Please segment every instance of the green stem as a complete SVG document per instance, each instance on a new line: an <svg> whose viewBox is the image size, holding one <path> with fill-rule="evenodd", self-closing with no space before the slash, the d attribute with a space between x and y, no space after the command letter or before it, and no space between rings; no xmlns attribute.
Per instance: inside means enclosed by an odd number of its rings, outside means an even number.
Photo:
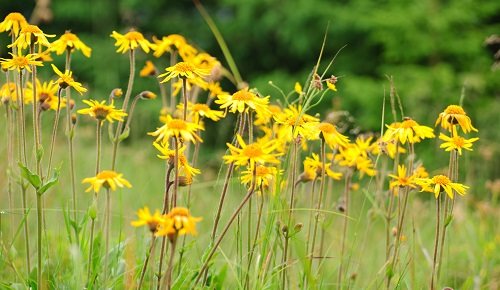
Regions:
<svg viewBox="0 0 500 290"><path fill-rule="evenodd" d="M292 216L294 205L295 200L296 182L296 174L298 155L297 157L298 151L298 140L294 140L293 144L292 161L292 166L291 173L292 177L290 201L288 213L287 230L285 234L285 241L282 259L282 268L283 266L281 285L282 289L286 289L286 284L287 272L289 260L288 254L289 240L289 234L292 221Z"/></svg>
<svg viewBox="0 0 500 290"><path fill-rule="evenodd" d="M59 125L60 112L61 98L61 94L62 88L59 88L57 94L58 99L57 108L55 115L55 119L54 121L51 139L51 142L49 154L48 167L47 174L50 174L53 156L54 149L55 145L55 141L57 133L58 123Z"/></svg>
<svg viewBox="0 0 500 290"><path fill-rule="evenodd" d="M166 276L165 281L166 285L166 289L170 290L172 285L172 280L173 264L175 256L175 252L177 243L177 236L175 236L171 242L171 247L170 252L169 263L166 272Z"/></svg>
<svg viewBox="0 0 500 290"><path fill-rule="evenodd" d="M436 269L438 253L439 244L440 226L441 213L440 211L441 203L440 198L441 200L441 196L437 196L439 197L436 200L436 228L434 246L433 262L432 269L430 287L431 290L434 290L436 286L435 283Z"/></svg>
<svg viewBox="0 0 500 290"><path fill-rule="evenodd" d="M228 222L222 231L220 235L213 245L210 251L207 256L207 257L196 278L194 285L197 285L207 269L209 264L211 260L229 229L232 224L254 192L255 190L256 168L254 166L252 185L248 192L231 216Z"/></svg>
<svg viewBox="0 0 500 290"><path fill-rule="evenodd" d="M123 104L122 108L123 112L127 112L128 104L131 94L134 82L135 72L135 50L131 49L129 54L130 66L130 72L129 77L126 94L125 95ZM116 164L116 159L118 147L120 142L121 142L119 137L122 132L124 124L124 121L119 121L117 127L113 141L112 156L112 163L111 170L115 170Z"/></svg>
<svg viewBox="0 0 500 290"><path fill-rule="evenodd" d="M141 274L139 282L137 289L140 290L142 286L144 280L145 274L147 270L149 260L151 256L154 251L156 239L156 237L153 232L152 234L151 243L149 250L146 255L146 259L145 259L143 267L141 271Z"/></svg>
<svg viewBox="0 0 500 290"><path fill-rule="evenodd" d="M348 230L349 207L349 197L350 183L352 176L352 172L348 172L345 177L344 200L344 209L343 230L342 235L341 246L340 259L339 257L340 262L338 274L337 285L338 289L342 289L343 264L345 249L345 244L347 236Z"/></svg>
<svg viewBox="0 0 500 290"><path fill-rule="evenodd" d="M36 201L37 211L37 285L38 289L43 289L46 287L43 287L42 282L42 222L43 218L42 213L43 209L42 208L42 195L40 195L37 191L36 193L36 197L37 197Z"/></svg>
<svg viewBox="0 0 500 290"><path fill-rule="evenodd" d="M111 202L110 189L106 187L106 194L105 215L105 243L104 264L104 284L105 286L108 280L108 271L109 267L108 263L109 257L109 242L110 238L111 212Z"/></svg>

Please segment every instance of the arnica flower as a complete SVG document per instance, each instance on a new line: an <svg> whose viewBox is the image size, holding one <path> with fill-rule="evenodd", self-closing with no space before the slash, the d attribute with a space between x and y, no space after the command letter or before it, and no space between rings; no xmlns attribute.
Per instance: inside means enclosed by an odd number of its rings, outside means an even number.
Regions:
<svg viewBox="0 0 500 290"><path fill-rule="evenodd" d="M254 125L259 126L265 126L269 124L273 119L273 117L277 115L282 113L282 109L281 107L277 105L272 104L267 106L267 110L261 110L256 112L256 117L254 123Z"/></svg>
<svg viewBox="0 0 500 290"><path fill-rule="evenodd" d="M401 154L402 154L406 153L406 149L400 146L396 139L392 139L388 140L383 137L380 137L377 141L372 144L371 151L372 154L377 155L384 154L388 156L392 159L394 159L396 155L397 152Z"/></svg>
<svg viewBox="0 0 500 290"><path fill-rule="evenodd" d="M451 137L447 136L442 133L440 133L439 139L446 141L440 145L440 149L441 148L445 149L445 151L449 151L454 150L458 151L459 155L462 155L462 149L472 151L472 143L480 139L478 138L474 138L466 139L462 137L457 135L456 133Z"/></svg>
<svg viewBox="0 0 500 290"><path fill-rule="evenodd" d="M11 31L12 34L16 37L17 37L22 28L28 24L24 16L21 14L17 12L12 12L14 13L9 13L0 24L0 32Z"/></svg>
<svg viewBox="0 0 500 290"><path fill-rule="evenodd" d="M131 184L125 179L122 176L124 175L113 171L104 170L98 173L95 177L91 177L83 179L82 183L90 183L90 187L86 189L86 193L92 190L96 193L100 191L101 187L107 188L115 191L118 187L123 188L123 187L132 188Z"/></svg>
<svg viewBox="0 0 500 290"><path fill-rule="evenodd" d="M39 47L43 46L50 47L50 43L47 39L47 37L55 37L55 35L44 34L42 30L38 26L34 25L26 24L21 30L15 42L8 46L9 47L15 46L19 49L24 49L28 47L32 44L33 40L35 44L39 44Z"/></svg>
<svg viewBox="0 0 500 290"><path fill-rule="evenodd" d="M156 76L157 72L157 70L153 63L154 62L148 61L147 60L145 66L141 69L140 74L141 77Z"/></svg>
<svg viewBox="0 0 500 290"><path fill-rule="evenodd" d="M365 151L360 149L356 144L351 143L345 147L339 147L339 153L334 157L336 162L341 166L350 168L360 171L361 175L366 174L373 177L376 173L372 160L364 153Z"/></svg>
<svg viewBox="0 0 500 290"><path fill-rule="evenodd" d="M52 67L54 71L59 77L59 78L56 82L60 87L64 89L69 86L76 90L81 96L85 91L86 93L87 89L83 87L81 83L74 81L73 77L72 76L72 71L65 70L63 74L55 65L51 64Z"/></svg>
<svg viewBox="0 0 500 290"><path fill-rule="evenodd" d="M82 114L86 114L102 122L105 120L107 120L112 123L115 120L119 121L123 121L123 118L128 115L121 109L116 109L112 100L111 104L107 105L105 100L100 102L95 100L83 100L84 103L90 106L89 108L81 109L76 112Z"/></svg>
<svg viewBox="0 0 500 290"><path fill-rule="evenodd" d="M300 177L300 181L305 182L312 181L318 177L321 177L323 170L323 163L318 154L312 153L312 158L307 156L303 163L304 167L304 171ZM335 172L330 169L332 163L325 163L325 171L326 175L335 180L340 180L342 177L342 173Z"/></svg>
<svg viewBox="0 0 500 290"><path fill-rule="evenodd" d="M397 122L390 125L386 125L388 129L384 135L388 140L394 138L403 144L407 142L412 143L417 143L426 138L434 138L435 136L432 128L425 126L420 125L415 121L409 117L405 117L402 123Z"/></svg>
<svg viewBox="0 0 500 290"><path fill-rule="evenodd" d="M179 62L173 66L166 68L166 73L158 75L158 78L164 78L160 83L164 83L176 77L192 80L195 79L203 80L204 77L208 76L209 72L205 69L198 68L195 64L188 62Z"/></svg>
<svg viewBox="0 0 500 290"><path fill-rule="evenodd" d="M162 127L159 128L154 132L147 133L150 135L156 137L156 142L160 141L164 143L169 142L171 137L176 137L179 141L184 142L184 141L196 143L197 142L204 142L201 138L197 133L198 130L203 130L203 127L197 124L174 118L170 115L166 115L164 119L165 123Z"/></svg>
<svg viewBox="0 0 500 290"><path fill-rule="evenodd" d="M7 59L3 58L0 59L2 69L7 70L12 70L16 69L18 71L25 69L29 72L31 72L31 65L39 66L43 66L43 62L36 60L38 55L34 54L28 54L24 57L20 51L16 55L9 53L12 57L11 59Z"/></svg>
<svg viewBox="0 0 500 290"><path fill-rule="evenodd" d="M1 103L5 104L6 103L11 102L9 101L16 102L17 100L17 91L15 83L9 82L11 83L6 83L1 86L0 89L0 95ZM25 102L30 101L25 98Z"/></svg>
<svg viewBox="0 0 500 290"><path fill-rule="evenodd" d="M228 94L227 92L223 91L221 87L219 82L215 82L211 81L206 84L205 88L209 93L209 98L214 98L219 95Z"/></svg>
<svg viewBox="0 0 500 290"><path fill-rule="evenodd" d="M224 155L223 158L227 164L233 162L238 166L243 166L250 165L250 167L254 166L257 164L272 163L277 165L280 161L275 157L277 157L283 154L279 153L273 153L277 146L276 141L272 140L271 141L259 140L256 142L247 145L241 136L238 133L236 136L238 143L241 148L236 147L229 143L226 143L230 150L231 155Z"/></svg>
<svg viewBox="0 0 500 290"><path fill-rule="evenodd" d="M270 96L264 97L262 98L253 93L247 88L240 90L235 93L231 95L227 94L217 96L218 100L215 100L215 103L219 104L221 109L228 110L233 113L239 112L240 113L248 112L249 108L259 113L263 113L260 111L267 111L268 109L269 100Z"/></svg>
<svg viewBox="0 0 500 290"><path fill-rule="evenodd" d="M58 104L58 96L57 98L58 85L52 82L45 82L41 83L37 78L36 83L36 89L37 95L35 99L42 104L42 108L54 110L57 110ZM33 100L33 85L30 81L27 84L27 89L25 93L26 98ZM64 108L66 105L66 100L63 96L61 98L60 108Z"/></svg>
<svg viewBox="0 0 500 290"><path fill-rule="evenodd" d="M447 176L441 175L437 175L431 178L422 178L416 179L416 183L422 187L422 191L433 192L436 198L438 198L440 193L444 191L446 192L450 199L454 199L454 191L460 195L465 195L467 190L469 187L459 183L455 183L451 182Z"/></svg>
<svg viewBox="0 0 500 290"><path fill-rule="evenodd" d="M332 75L330 78L326 79L327 88L331 90L336 92L337 91L336 84L338 80L338 78Z"/></svg>
<svg viewBox="0 0 500 290"><path fill-rule="evenodd" d="M157 232L159 227L160 223L162 223L164 219L162 215L160 214L159 210L155 210L154 214L152 216L148 207L144 207L143 209L139 209L137 212L138 220L130 222L133 227L147 226L151 232L153 234Z"/></svg>
<svg viewBox="0 0 500 290"><path fill-rule="evenodd" d="M257 165L255 169L255 189L258 193L261 189L266 189L270 187L276 179L277 175L282 173L283 170L278 171L276 167L270 166L261 165ZM247 186L250 186L254 177L254 167L248 167L247 170L241 172L241 183Z"/></svg>
<svg viewBox="0 0 500 290"><path fill-rule="evenodd" d="M442 128L451 131L453 126L458 124L462 129L464 133L469 133L467 132L473 131L477 132L478 130L472 126L471 119L467 115L463 108L457 105L449 105L444 111L440 113L436 121L435 126L441 124Z"/></svg>
<svg viewBox="0 0 500 290"><path fill-rule="evenodd" d="M318 118L311 116L303 112L301 105L298 108L291 104L288 108L284 109L282 113L274 116L275 121L283 127L288 132L289 138L295 138L299 135L304 137L309 140L317 138L319 134L318 126L319 122Z"/></svg>
<svg viewBox="0 0 500 290"><path fill-rule="evenodd" d="M198 124L200 124L200 122L202 118L206 118L211 119L211 120L216 122L220 120L220 119L224 117L224 112L210 109L209 105L198 103L194 104L190 102L188 102L188 108L189 116L193 117L193 123ZM185 104L181 103L178 106L179 110L183 110Z"/></svg>
<svg viewBox="0 0 500 290"><path fill-rule="evenodd" d="M173 51L171 50L175 48L177 49L187 44L187 43L184 37L178 34L172 34L167 36L163 36L162 39L158 39L157 37L153 36L153 43L154 41L153 47L152 47L154 51L153 55L158 58L159 57L168 52L169 53Z"/></svg>
<svg viewBox="0 0 500 290"><path fill-rule="evenodd" d="M140 47L145 53L149 53L150 49L152 48L152 44L146 39L144 37L140 32L134 31L133 30L123 35L115 31L114 30L110 36L116 40L115 45L118 48L116 52L121 53L125 53L130 50L134 50Z"/></svg>
<svg viewBox="0 0 500 290"><path fill-rule="evenodd" d="M403 165L398 165L398 173L397 175L391 174L387 175L393 179L390 183L389 185L391 190L396 194L399 192L398 188L406 187L417 188L416 184L415 183L415 175L409 176L407 176L407 170L405 166Z"/></svg>
<svg viewBox="0 0 500 290"><path fill-rule="evenodd" d="M58 40L54 41L51 45L50 50L56 52L57 55L61 55L68 50L70 51L77 50L81 51L84 56L88 58L91 56L91 48L86 45L80 40L78 36L68 31L66 31Z"/></svg>
<svg viewBox="0 0 500 290"><path fill-rule="evenodd" d="M191 178L199 174L200 174L200 170L191 166L190 165L184 153L186 146L181 146L178 150L178 156L180 172L184 174L187 178ZM162 154L156 156L159 158L167 160L172 167L175 161L175 149L169 149L168 143L163 143L153 142L153 146Z"/></svg>
<svg viewBox="0 0 500 290"><path fill-rule="evenodd" d="M331 124L326 122L323 122L318 124L318 128L320 133L320 136L331 149L337 148L339 146L346 147L349 142L349 138L345 136L338 132L335 126Z"/></svg>
<svg viewBox="0 0 500 290"><path fill-rule="evenodd" d="M188 234L195 235L197 234L196 227L196 223L202 220L201 218L191 216L188 209L183 207L175 207L166 215L165 215L162 221L156 234L158 236L168 236L170 240L177 238L177 236L186 235Z"/></svg>

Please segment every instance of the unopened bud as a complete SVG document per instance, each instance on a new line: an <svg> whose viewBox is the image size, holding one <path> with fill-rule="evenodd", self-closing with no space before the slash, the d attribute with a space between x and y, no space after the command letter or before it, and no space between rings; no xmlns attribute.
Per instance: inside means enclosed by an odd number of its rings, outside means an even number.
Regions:
<svg viewBox="0 0 500 290"><path fill-rule="evenodd" d="M51 107L49 103L45 102L44 101L41 105L41 109L44 111L46 111L50 109Z"/></svg>
<svg viewBox="0 0 500 290"><path fill-rule="evenodd" d="M72 115L71 113L71 123L74 125L76 125L77 121L77 116L74 112Z"/></svg>
<svg viewBox="0 0 500 290"><path fill-rule="evenodd" d="M178 181L178 185L182 187L188 186L192 184L193 183L193 179L191 177L183 176L179 176Z"/></svg>
<svg viewBox="0 0 500 290"><path fill-rule="evenodd" d="M97 205L95 201L94 201L90 207L89 206L88 212L88 216L93 220L95 220L97 216Z"/></svg>
<svg viewBox="0 0 500 290"><path fill-rule="evenodd" d="M70 110L74 110L73 109L75 106L75 102L72 98L69 103L69 106Z"/></svg>
<svg viewBox="0 0 500 290"><path fill-rule="evenodd" d="M154 99L158 96L157 95L150 91L144 91L140 93L140 97L143 99L148 99L146 100Z"/></svg>
<svg viewBox="0 0 500 290"><path fill-rule="evenodd" d="M118 98L122 96L123 94L123 93L122 89L118 88L117 88L113 89L113 90L111 94L112 98Z"/></svg>
<svg viewBox="0 0 500 290"><path fill-rule="evenodd" d="M323 90L323 85L321 81L321 77L317 74L314 74L313 79L311 82L312 87L318 90Z"/></svg>
<svg viewBox="0 0 500 290"><path fill-rule="evenodd" d="M303 227L303 223L297 223L294 227L294 232L297 233L301 231Z"/></svg>
<svg viewBox="0 0 500 290"><path fill-rule="evenodd" d="M281 230L285 237L286 236L287 236L288 231L288 227L287 225L283 225L281 229Z"/></svg>
<svg viewBox="0 0 500 290"><path fill-rule="evenodd" d="M399 230L395 227L393 227L392 230L392 235L395 236L397 235L398 231Z"/></svg>

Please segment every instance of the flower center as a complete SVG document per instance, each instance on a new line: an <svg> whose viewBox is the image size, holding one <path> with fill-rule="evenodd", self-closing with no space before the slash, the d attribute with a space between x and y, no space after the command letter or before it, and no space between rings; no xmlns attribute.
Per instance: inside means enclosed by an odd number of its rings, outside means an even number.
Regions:
<svg viewBox="0 0 500 290"><path fill-rule="evenodd" d="M193 111L197 112L202 111L204 111L205 112L210 110L208 106L205 104L197 104L193 105Z"/></svg>
<svg viewBox="0 0 500 290"><path fill-rule="evenodd" d="M18 22L22 22L26 21L24 16L22 14L15 12L14 13L10 13L6 18L6 20L14 21Z"/></svg>
<svg viewBox="0 0 500 290"><path fill-rule="evenodd" d="M107 118L107 117L110 113L110 110L108 108L102 107L96 107L93 109L94 115L95 113L95 118L99 120L103 120Z"/></svg>
<svg viewBox="0 0 500 290"><path fill-rule="evenodd" d="M256 144L251 144L249 145L243 149L243 154L248 157L251 158L253 158L260 157L263 153L262 149Z"/></svg>
<svg viewBox="0 0 500 290"><path fill-rule="evenodd" d="M271 171L268 167L260 165L256 168L256 175L259 176L266 176L266 175L271 173Z"/></svg>
<svg viewBox="0 0 500 290"><path fill-rule="evenodd" d="M75 34L68 32L65 33L65 34L60 37L65 41L77 41L78 39Z"/></svg>
<svg viewBox="0 0 500 290"><path fill-rule="evenodd" d="M144 40L144 39L143 35L139 32L135 31L131 31L126 34L125 37L126 38L131 41L134 40L138 41L140 40Z"/></svg>
<svg viewBox="0 0 500 290"><path fill-rule="evenodd" d="M465 144L465 142L464 138L458 136L454 136L456 137L453 137L453 142L458 148L462 148Z"/></svg>
<svg viewBox="0 0 500 290"><path fill-rule="evenodd" d="M168 127L171 129L178 130L186 130L187 128L187 123L186 125L185 121L178 119L173 119L168 123Z"/></svg>
<svg viewBox="0 0 500 290"><path fill-rule="evenodd" d="M180 62L175 65L175 70L179 72L184 72L182 73L190 72L194 71L194 67L190 64L186 62Z"/></svg>
<svg viewBox="0 0 500 290"><path fill-rule="evenodd" d="M462 107L461 107L457 105L449 105L445 110L444 112L447 114L451 114L466 115L466 114Z"/></svg>
<svg viewBox="0 0 500 290"><path fill-rule="evenodd" d="M29 64L28 59L25 57L21 56L17 56L13 58L13 61L17 67L22 68L27 67Z"/></svg>
<svg viewBox="0 0 500 290"><path fill-rule="evenodd" d="M432 178L432 180L435 184L442 185L446 185L450 183L452 183L451 182L447 176L441 175L437 175Z"/></svg>
<svg viewBox="0 0 500 290"><path fill-rule="evenodd" d="M189 215L189 211L185 208L180 207L176 207L171 210L170 215L175 218L178 217L187 217Z"/></svg>
<svg viewBox="0 0 500 290"><path fill-rule="evenodd" d="M332 124L328 123L320 123L318 127L321 132L329 134L335 133L335 128Z"/></svg>
<svg viewBox="0 0 500 290"><path fill-rule="evenodd" d="M412 128L418 125L415 121L410 118L409 118L405 120L401 123L401 127L405 129Z"/></svg>
<svg viewBox="0 0 500 290"><path fill-rule="evenodd" d="M98 173L96 177L99 179L111 179L117 177L117 176L116 172L112 171L108 171L106 170L99 173Z"/></svg>
<svg viewBox="0 0 500 290"><path fill-rule="evenodd" d="M243 101L248 101L252 100L255 96L255 95L245 90L241 90L233 94L233 98L234 100Z"/></svg>
<svg viewBox="0 0 500 290"><path fill-rule="evenodd" d="M21 32L24 33L31 33L36 34L43 33L38 26L34 25L26 25L22 30Z"/></svg>

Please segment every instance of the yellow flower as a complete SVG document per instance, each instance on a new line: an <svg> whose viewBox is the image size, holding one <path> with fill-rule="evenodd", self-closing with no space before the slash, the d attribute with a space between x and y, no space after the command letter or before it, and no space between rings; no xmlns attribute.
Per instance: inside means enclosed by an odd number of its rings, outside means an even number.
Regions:
<svg viewBox="0 0 500 290"><path fill-rule="evenodd" d="M404 144L407 142L412 143L417 143L426 138L434 138L435 136L432 128L425 126L419 125L416 121L406 116L402 123L397 122L387 126L388 130L384 134L386 138L390 140L393 138Z"/></svg>
<svg viewBox="0 0 500 290"><path fill-rule="evenodd" d="M39 44L39 47L43 46L50 47L50 43L47 39L47 37L55 37L55 35L44 34L42 30L38 26L34 25L26 24L21 30L18 37L15 42L7 47L17 46L18 49L24 49L31 45L33 40L35 44Z"/></svg>
<svg viewBox="0 0 500 290"><path fill-rule="evenodd" d="M440 149L441 148L445 149L445 151L457 150L460 156L461 154L462 156L462 149L472 151L472 143L480 139L476 138L466 139L460 136L456 135L456 132L453 137L449 137L445 135L441 132L439 138L440 139L446 142L440 145Z"/></svg>
<svg viewBox="0 0 500 290"><path fill-rule="evenodd" d="M152 62L147 60L145 66L141 69L140 74L141 77L155 76L157 72L156 68Z"/></svg>
<svg viewBox="0 0 500 290"><path fill-rule="evenodd" d="M294 91L298 94L300 95L304 94L302 87L299 82L296 82L294 86Z"/></svg>
<svg viewBox="0 0 500 290"><path fill-rule="evenodd" d="M256 95L248 90L248 88L240 90L235 93L231 95L227 94L219 95L217 100L215 100L215 103L219 104L221 109L229 109L230 112L235 113L237 111L240 113L246 112L250 109L260 113L268 111L268 107L269 101L270 96L265 97L261 98Z"/></svg>
<svg viewBox="0 0 500 290"><path fill-rule="evenodd" d="M429 175L424 166L422 165L418 165L414 171L414 176L417 178L427 178Z"/></svg>
<svg viewBox="0 0 500 290"><path fill-rule="evenodd" d="M10 82L3 84L0 88L0 95L1 103L6 103L11 101L16 103L17 99L17 91L15 83ZM28 102L27 98L25 98L25 102Z"/></svg>
<svg viewBox="0 0 500 290"><path fill-rule="evenodd" d="M254 125L259 126L264 126L270 123L274 116L278 115L278 114L282 113L282 111L281 107L277 105L271 104L272 105L268 105L267 110L260 110L256 112L256 117L254 123Z"/></svg>
<svg viewBox="0 0 500 290"><path fill-rule="evenodd" d="M154 43L152 48L154 51L153 55L158 58L167 52L172 52L172 48L178 48L183 46L187 44L187 43L184 37L180 35L176 34L172 34L167 36L163 36L161 40L154 36L153 37L153 41Z"/></svg>
<svg viewBox="0 0 500 290"><path fill-rule="evenodd" d="M389 185L391 190L396 194L399 192L395 190L395 188L402 187L407 187L416 188L415 181L415 177L414 175L410 176L407 176L407 171L405 166L403 165L398 165L398 175L391 174L387 175L395 180L391 181Z"/></svg>
<svg viewBox="0 0 500 290"><path fill-rule="evenodd" d="M349 142L349 138L345 136L338 132L335 126L331 124L326 122L323 122L318 124L318 128L321 136L325 141L326 144L332 149L333 149L339 146L346 147Z"/></svg>
<svg viewBox="0 0 500 290"><path fill-rule="evenodd" d="M219 82L217 82L209 81L206 86L206 90L209 91L209 98L213 98L217 96L217 95L228 94L227 92L223 91L221 87Z"/></svg>
<svg viewBox="0 0 500 290"><path fill-rule="evenodd" d="M157 137L155 142L161 141L165 143L169 142L171 137L174 137L181 141L189 141L194 143L203 141L200 136L195 133L199 130L203 130L202 126L189 122L179 119L172 118L172 115L166 115L165 120L165 124L154 132L147 133L149 135Z"/></svg>
<svg viewBox="0 0 500 290"><path fill-rule="evenodd" d="M133 30L123 35L115 31L114 30L110 36L116 40L115 45L118 48L116 52L120 53L124 53L130 50L134 50L140 46L144 52L148 53L153 46L140 32L134 31Z"/></svg>
<svg viewBox="0 0 500 290"><path fill-rule="evenodd" d="M323 163L320 159L318 154L312 153L312 158L307 156L303 163L304 167L304 174L302 177L305 179L301 181L311 181L318 177L321 177L323 169ZM330 169L332 163L325 163L325 173L331 178L336 180L340 180L342 176L342 173L335 172Z"/></svg>
<svg viewBox="0 0 500 290"><path fill-rule="evenodd" d="M381 136L378 140L371 145L371 152L375 155L384 154L388 156L392 159L394 159L396 155L396 151L402 154L406 153L406 149L400 146L396 139L393 138L389 140Z"/></svg>
<svg viewBox="0 0 500 290"><path fill-rule="evenodd" d="M449 105L444 111L440 113L436 121L435 126L441 124L442 128L449 130L451 132L453 126L458 124L462 129L464 133L469 133L467 132L473 131L478 132L478 130L472 126L471 119L467 115L463 108L457 105Z"/></svg>
<svg viewBox="0 0 500 290"><path fill-rule="evenodd" d="M193 123L198 124L199 124L202 118L208 118L215 122L220 120L220 119L224 117L224 112L215 110L211 110L209 106L205 104L202 104L198 103L194 104L190 102L188 102L188 107L189 115L193 117ZM177 106L181 110L183 110L184 106L183 102Z"/></svg>
<svg viewBox="0 0 500 290"><path fill-rule="evenodd" d="M278 171L276 167L259 165L255 169L255 190L260 192L261 188L266 189L270 187L275 180L278 174L282 174L282 170ZM252 166L241 172L242 176L241 177L241 183L248 186L250 185L253 179L254 170Z"/></svg>
<svg viewBox="0 0 500 290"><path fill-rule="evenodd" d="M81 109L77 111L80 114L87 114L96 119L102 122L105 120L107 120L112 123L114 120L123 121L123 117L128 115L121 109L116 109L112 100L110 105L106 105L106 100L100 102L95 100L83 100L84 103L90 106L89 108Z"/></svg>
<svg viewBox="0 0 500 290"><path fill-rule="evenodd" d="M191 178L201 173L200 170L191 166L190 165L184 153L186 146L181 146L178 150L179 166L180 172L185 174L186 177ZM168 143L163 143L153 142L153 146L162 154L157 156L158 158L168 160L169 164L174 165L175 159L175 149L168 149Z"/></svg>
<svg viewBox="0 0 500 290"><path fill-rule="evenodd" d="M293 136L295 139L299 134L307 139L315 139L319 134L318 123L319 125L319 119L315 117L309 115L304 112L300 105L298 108L291 104L288 108L284 109L282 113L274 116L275 121L282 126L284 130L288 132L288 140Z"/></svg>
<svg viewBox="0 0 500 290"><path fill-rule="evenodd" d="M164 78L160 83L164 83L175 77L177 77L191 80L193 79L197 79L201 80L210 73L205 69L198 68L197 66L192 63L188 62L179 62L173 66L166 68L166 73L158 75L158 78Z"/></svg>
<svg viewBox="0 0 500 290"><path fill-rule="evenodd" d="M222 156L226 163L234 162L235 165L240 166L247 166L245 165L255 166L255 164L273 163L276 164L280 162L276 157L283 155L279 153L271 153L277 148L277 143L273 140L269 141L259 140L256 142L247 145L241 136L238 134L236 134L237 140L241 148L236 147L231 144L226 143L230 150L231 155Z"/></svg>
<svg viewBox="0 0 500 290"><path fill-rule="evenodd" d="M68 50L72 51L76 49L81 51L83 55L89 58L92 50L79 39L78 36L68 31L66 31L58 40L54 41L51 45L50 50L56 52L57 55L61 55Z"/></svg>
<svg viewBox="0 0 500 290"><path fill-rule="evenodd" d="M41 103L43 108L48 109L57 110L58 103L58 99L57 95L58 87L55 83L51 82L43 82L43 85L37 78L36 83L36 89L37 95L35 99ZM29 81L27 84L27 89L24 95L29 99L33 100L33 84ZM63 96L61 98L60 108L64 108L66 105L66 100Z"/></svg>
<svg viewBox="0 0 500 290"><path fill-rule="evenodd" d="M28 24L24 16L21 14L17 12L12 12L14 13L9 13L5 18L0 24L0 32L11 31L15 37L17 37L22 28Z"/></svg>
<svg viewBox="0 0 500 290"><path fill-rule="evenodd" d="M52 67L54 71L59 77L59 78L56 82L63 89L69 86L75 89L78 93L82 94L87 91L87 89L83 87L81 83L74 81L73 77L72 76L72 71L65 70L64 74L53 64L51 64Z"/></svg>
<svg viewBox="0 0 500 290"><path fill-rule="evenodd" d="M188 209L183 207L175 207L166 215L165 215L156 234L158 236L169 236L170 239L174 239L180 235L184 235L188 234L195 235L197 234L196 227L196 223L203 219L191 216Z"/></svg>
<svg viewBox="0 0 500 290"><path fill-rule="evenodd" d="M360 149L356 144L350 143L345 147L339 147L339 153L334 157L336 162L341 166L348 167L360 171L362 175L366 174L373 177L376 173L372 160L368 157L365 151Z"/></svg>
<svg viewBox="0 0 500 290"><path fill-rule="evenodd" d="M191 62L197 66L199 68L207 70L209 72L211 72L215 67L220 66L220 62L214 57L207 53L204 52L196 54L192 59Z"/></svg>
<svg viewBox="0 0 500 290"><path fill-rule="evenodd" d="M162 215L160 214L159 210L155 210L154 214L152 216L148 207L143 207L145 208L137 210L137 215L139 219L136 221L132 221L131 224L132 226L137 227L147 225L149 229L152 233L156 233L160 224L164 219Z"/></svg>
<svg viewBox="0 0 500 290"><path fill-rule="evenodd" d="M90 187L86 189L86 193L92 190L96 193L100 191L101 187L107 188L115 191L118 187L122 188L124 187L131 188L131 184L121 176L124 176L114 171L105 170L98 173L95 177L91 177L83 179L82 183L90 183Z"/></svg>
<svg viewBox="0 0 500 290"><path fill-rule="evenodd" d="M335 83L333 83L329 81L326 82L328 89L329 89L336 92L337 90Z"/></svg>
<svg viewBox="0 0 500 290"><path fill-rule="evenodd" d="M446 192L450 199L454 199L454 191L460 195L465 195L467 190L469 187L459 183L452 183L448 177L443 175L437 175L432 178L422 178L416 179L416 183L422 187L422 191L433 192L436 198L438 198L440 193L444 191Z"/></svg>
<svg viewBox="0 0 500 290"><path fill-rule="evenodd" d="M31 65L39 66L43 66L43 62L36 60L38 55L34 54L28 54L24 57L20 51L18 51L17 55L15 55L11 53L8 53L13 57L10 59L1 58L1 65L2 69L7 70L12 70L16 69L18 71L25 69L29 72L31 72Z"/></svg>

